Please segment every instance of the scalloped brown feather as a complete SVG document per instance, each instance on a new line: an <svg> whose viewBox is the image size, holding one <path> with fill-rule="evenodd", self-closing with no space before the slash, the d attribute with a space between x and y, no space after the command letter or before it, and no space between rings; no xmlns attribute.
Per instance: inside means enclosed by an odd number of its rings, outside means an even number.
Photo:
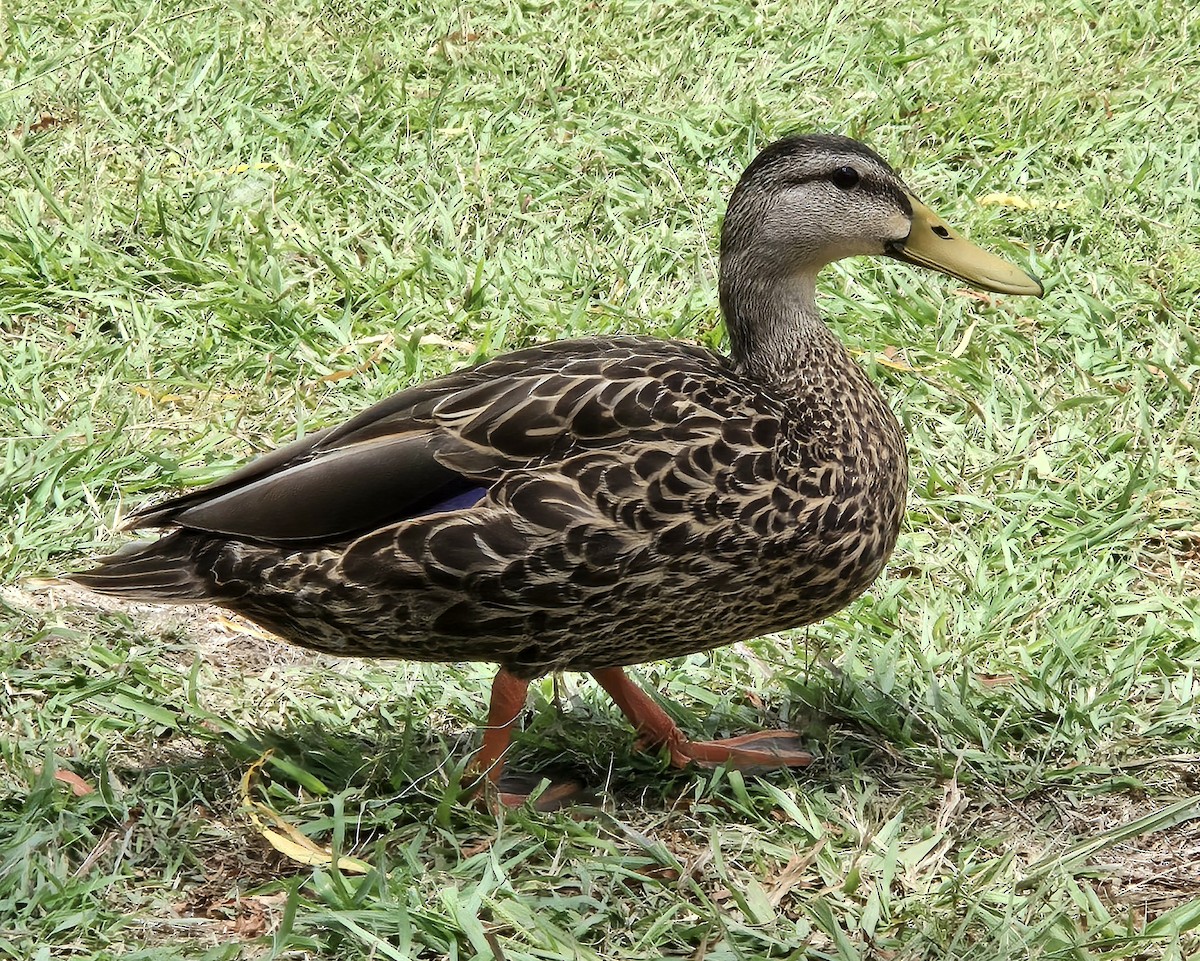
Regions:
<svg viewBox="0 0 1200 961"><path fill-rule="evenodd" d="M847 397L842 380L869 387L856 365L812 383L812 397L786 398L747 382L722 358L702 349L644 337L557 343L525 350L400 393L260 472L247 471L242 487L214 484L212 501L189 494L145 513L154 525L180 529L136 554L117 556L79 582L110 592L120 569L170 569L170 597L179 599L179 571L189 571L193 597L214 600L304 646L332 653L430 660L495 660L522 677L558 669L591 670L683 654L814 621L844 606L875 579L895 544L906 482L905 461L896 422L874 390ZM470 509L397 521L322 544L297 546L263 535L265 491L278 501L292 481L299 489L293 501L310 507L313 478L340 470L347 451L385 447L409 438L447 473L490 485L484 500ZM238 507L223 512L220 535L196 527L214 501ZM852 418L869 444L816 428ZM375 501L362 504L362 522L371 524L380 511ZM297 517L295 527L308 532L314 522Z"/></svg>

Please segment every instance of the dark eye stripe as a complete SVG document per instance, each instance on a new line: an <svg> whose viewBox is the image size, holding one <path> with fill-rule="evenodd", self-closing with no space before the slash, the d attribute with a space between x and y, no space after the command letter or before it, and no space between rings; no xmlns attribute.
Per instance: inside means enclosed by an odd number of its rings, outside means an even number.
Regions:
<svg viewBox="0 0 1200 961"><path fill-rule="evenodd" d="M911 204L905 191L891 182L878 180L869 172L862 175L856 189L874 196L887 198L900 209L909 215L912 211ZM781 188L789 186L799 186L823 180L827 181L831 180L831 173L825 173L794 177L784 176L774 182L774 186ZM738 186L742 189L748 189L743 177L743 183Z"/></svg>

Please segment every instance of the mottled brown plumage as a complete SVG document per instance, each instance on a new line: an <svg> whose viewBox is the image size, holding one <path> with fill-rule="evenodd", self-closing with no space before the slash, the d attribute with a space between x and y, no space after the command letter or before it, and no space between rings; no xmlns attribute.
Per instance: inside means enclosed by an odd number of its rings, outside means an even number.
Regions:
<svg viewBox="0 0 1200 961"><path fill-rule="evenodd" d="M721 237L721 304L733 349L729 358L686 344L638 336L565 341L518 351L398 393L339 427L312 435L211 485L135 513L126 526L168 528L154 543L134 545L74 579L99 591L132 597L216 602L305 647L333 653L439 661L492 660L519 681L562 669L594 672L702 650L819 620L849 603L876 579L896 543L905 500L907 465L902 434L885 401L816 313L814 275L828 261L857 253L886 254L934 266L993 289L1022 291L1024 280L996 275L998 261L940 261L939 240L970 246L946 233L878 156L846 138L812 136L782 140L758 155L734 192ZM919 221L933 240L912 236Z"/></svg>

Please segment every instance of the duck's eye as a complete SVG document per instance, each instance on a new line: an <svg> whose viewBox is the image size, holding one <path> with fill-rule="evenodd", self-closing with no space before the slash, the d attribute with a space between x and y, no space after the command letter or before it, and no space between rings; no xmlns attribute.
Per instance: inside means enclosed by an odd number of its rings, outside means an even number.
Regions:
<svg viewBox="0 0 1200 961"><path fill-rule="evenodd" d="M853 166L845 166L834 169L830 175L830 179L835 186L842 190L850 190L857 186L861 180L861 174Z"/></svg>

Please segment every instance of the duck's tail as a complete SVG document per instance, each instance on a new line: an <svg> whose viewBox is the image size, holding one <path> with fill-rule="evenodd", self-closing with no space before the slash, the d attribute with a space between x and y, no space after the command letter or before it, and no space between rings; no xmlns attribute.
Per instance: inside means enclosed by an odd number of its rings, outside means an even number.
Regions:
<svg viewBox="0 0 1200 961"><path fill-rule="evenodd" d="M132 542L113 554L99 559L95 568L89 571L63 575L64 579L94 591L127 599L175 602L191 602L211 598L211 585L198 574L193 554L194 546L185 532L177 531L155 541Z"/></svg>

